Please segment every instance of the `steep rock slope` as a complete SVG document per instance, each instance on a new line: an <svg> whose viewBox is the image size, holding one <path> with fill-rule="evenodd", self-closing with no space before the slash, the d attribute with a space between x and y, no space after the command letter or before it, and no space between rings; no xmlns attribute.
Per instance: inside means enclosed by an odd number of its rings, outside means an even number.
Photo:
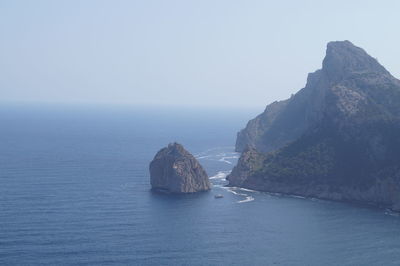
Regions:
<svg viewBox="0 0 400 266"><path fill-rule="evenodd" d="M177 143L172 143L159 151L151 162L149 167L150 173L150 181L153 190L171 193L190 193L209 190L212 188L206 172L192 154L185 150L183 146Z"/></svg>
<svg viewBox="0 0 400 266"><path fill-rule="evenodd" d="M400 210L400 82L373 58L360 48L347 41L328 43L322 69L308 75L307 85L288 100L268 105L264 113L249 122L246 128L239 133L236 148L243 153L237 165L228 178L230 186L239 186L259 190L338 200L364 202Z"/></svg>

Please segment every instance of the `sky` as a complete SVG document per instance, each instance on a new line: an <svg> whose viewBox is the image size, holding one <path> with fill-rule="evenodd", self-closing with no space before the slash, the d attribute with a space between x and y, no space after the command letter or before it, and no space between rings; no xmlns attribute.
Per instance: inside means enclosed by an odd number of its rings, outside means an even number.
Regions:
<svg viewBox="0 0 400 266"><path fill-rule="evenodd" d="M394 0L368 1L346 0L327 1L207 0L182 1L167 0L124 1L120 0L50 1L0 0L0 102L100 103L140 105L244 107L262 107L276 100L282 100L304 87L308 73L312 72L321 67L327 42L337 40L348 40L363 48L380 62L396 77L400 78L400 1Z"/></svg>

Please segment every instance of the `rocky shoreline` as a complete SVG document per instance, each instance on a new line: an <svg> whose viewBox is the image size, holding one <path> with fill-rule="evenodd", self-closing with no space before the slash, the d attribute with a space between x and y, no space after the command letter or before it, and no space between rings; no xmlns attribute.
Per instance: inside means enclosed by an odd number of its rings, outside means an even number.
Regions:
<svg viewBox="0 0 400 266"><path fill-rule="evenodd" d="M338 201L355 202L400 211L400 160L400 139L400 81L395 78L373 58L360 48L347 41L328 43L322 69L309 75L306 86L289 99L269 105L264 112L248 123L245 129L238 133L236 150L242 152L237 164L227 178L229 185L261 191Z"/></svg>

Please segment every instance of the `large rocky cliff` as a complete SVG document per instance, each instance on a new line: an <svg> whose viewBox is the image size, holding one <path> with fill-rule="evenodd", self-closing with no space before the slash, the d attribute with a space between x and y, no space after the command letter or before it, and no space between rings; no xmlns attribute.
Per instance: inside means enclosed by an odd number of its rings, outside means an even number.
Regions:
<svg viewBox="0 0 400 266"><path fill-rule="evenodd" d="M248 123L245 129L238 133L236 149L242 153L238 163L228 178L230 185L265 191L291 194L328 199L360 202L378 205L400 210L400 137L400 81L396 79L382 66L362 49L347 41L328 43L322 69L308 75L306 86L288 100L273 103L266 108L264 112Z"/></svg>
<svg viewBox="0 0 400 266"><path fill-rule="evenodd" d="M172 143L160 150L155 156L149 166L150 174L150 181L153 190L170 193L190 193L209 190L212 188L206 172L192 154L185 150L183 146L177 143Z"/></svg>

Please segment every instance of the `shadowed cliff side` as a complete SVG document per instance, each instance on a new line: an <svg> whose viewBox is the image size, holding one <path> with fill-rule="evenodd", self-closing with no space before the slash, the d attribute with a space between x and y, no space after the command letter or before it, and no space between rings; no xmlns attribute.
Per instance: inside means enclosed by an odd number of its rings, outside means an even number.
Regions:
<svg viewBox="0 0 400 266"><path fill-rule="evenodd" d="M174 193L190 193L209 190L211 189L211 185L209 181L208 176L204 169L194 157L194 156L184 149L183 146L177 143L172 143L158 152L150 164L149 168L151 185L153 190L161 192Z"/></svg>
<svg viewBox="0 0 400 266"><path fill-rule="evenodd" d="M227 178L230 186L238 186L252 189L336 200L355 201L388 207L400 211L400 139L400 82L373 58L360 48L347 41L331 42L327 45L327 50L322 69L308 75L307 86L287 100L270 104L262 114L248 123L247 127L238 134L236 149L243 152L238 164Z"/></svg>

